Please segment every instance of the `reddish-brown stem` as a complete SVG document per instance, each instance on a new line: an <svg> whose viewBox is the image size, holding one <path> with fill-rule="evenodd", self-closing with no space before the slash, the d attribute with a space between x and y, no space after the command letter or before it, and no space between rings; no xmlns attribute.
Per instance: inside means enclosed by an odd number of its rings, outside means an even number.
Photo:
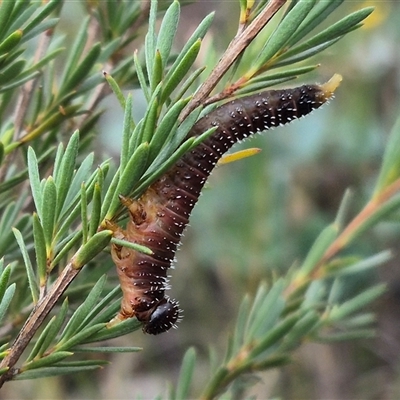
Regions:
<svg viewBox="0 0 400 400"><path fill-rule="evenodd" d="M46 317L53 308L55 304L79 272L79 269L74 269L71 263L69 263L55 282L46 296L39 302L30 315L15 340L9 351L9 354L4 358L0 364L0 369L5 368L9 368L8 372L0 376L0 389L6 381L11 380L18 370L14 367L21 355L28 345L38 329Z"/></svg>
<svg viewBox="0 0 400 400"><path fill-rule="evenodd" d="M289 286L285 293L289 295L301 286L305 281L305 279L309 279L313 280L318 279L321 275L321 268L348 245L352 237L359 228L364 223L375 213L379 210L379 207L392 198L397 193L400 191L400 179L398 179L392 183L371 199L361 211L347 226L328 248L323 255L309 276L297 281L293 284Z"/></svg>

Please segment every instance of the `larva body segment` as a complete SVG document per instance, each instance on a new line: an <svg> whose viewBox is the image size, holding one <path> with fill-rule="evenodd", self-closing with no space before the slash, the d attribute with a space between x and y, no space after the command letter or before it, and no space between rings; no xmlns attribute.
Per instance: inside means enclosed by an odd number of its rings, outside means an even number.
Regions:
<svg viewBox="0 0 400 400"><path fill-rule="evenodd" d="M121 246L113 245L112 256L117 268L123 293L123 298L120 312L115 319L120 320L135 316L144 324L143 330L147 333L156 334L164 332L174 326L179 317L180 311L177 302L165 296L167 285L167 270L170 268L183 231L188 223L191 212L199 197L203 185L220 158L237 142L256 132L262 131L284 124L301 117L320 107L331 97L341 78L336 75L325 85L305 85L292 89L268 91L234 100L219 107L198 121L192 129L189 136L198 136L213 126L217 126L217 130L198 146L186 154L164 175L147 189L139 200L122 199L123 204L129 208L130 219L125 230L118 228L115 232L116 237L149 247L154 253L150 256Z"/></svg>

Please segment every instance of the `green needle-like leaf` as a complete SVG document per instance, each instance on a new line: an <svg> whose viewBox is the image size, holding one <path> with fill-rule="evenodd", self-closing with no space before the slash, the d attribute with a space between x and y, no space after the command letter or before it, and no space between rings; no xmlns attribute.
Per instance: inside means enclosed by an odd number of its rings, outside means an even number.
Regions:
<svg viewBox="0 0 400 400"><path fill-rule="evenodd" d="M165 68L170 54L173 42L176 32L179 20L180 14L180 6L178 1L174 0L170 6L167 10L162 21L158 35L156 46L160 53L162 64L162 68Z"/></svg>
<svg viewBox="0 0 400 400"><path fill-rule="evenodd" d="M189 392L190 386L193 378L193 374L195 366L196 360L196 353L194 348L189 348L186 352L182 362L180 374L178 382L178 385L176 389L176 394L175 399L186 399L190 397Z"/></svg>
<svg viewBox="0 0 400 400"><path fill-rule="evenodd" d="M331 224L324 229L318 237L310 250L299 271L299 276L308 276L329 246L336 239L338 232L338 226L335 224Z"/></svg>
<svg viewBox="0 0 400 400"><path fill-rule="evenodd" d="M46 241L44 231L37 214L34 212L33 219L33 232L35 247L36 260L38 271L39 283L42 288L46 283L47 271L47 258Z"/></svg>
<svg viewBox="0 0 400 400"><path fill-rule="evenodd" d="M0 56L9 52L17 46L21 40L23 34L22 30L17 30L11 34L4 40L0 43Z"/></svg>
<svg viewBox="0 0 400 400"><path fill-rule="evenodd" d="M293 7L270 37L260 55L252 67L251 71L257 71L281 50L295 32L306 16L315 4L316 0L306 0L304 1L300 1ZM253 75L255 73L250 73L249 76Z"/></svg>
<svg viewBox="0 0 400 400"><path fill-rule="evenodd" d="M377 182L374 192L374 198L386 187L392 183L400 177L400 116L396 122L391 132L385 151L381 168Z"/></svg>
<svg viewBox="0 0 400 400"><path fill-rule="evenodd" d="M2 300L6 290L8 286L9 279L11 272L10 264L5 267L4 266L4 258L3 258L1 259L0 260L0 301Z"/></svg>
<svg viewBox="0 0 400 400"><path fill-rule="evenodd" d="M13 232L15 236L23 257L30 289L33 302L36 304L38 300L39 296L39 289L37 279L35 275L25 243L23 237L21 233L17 228L13 228Z"/></svg>
<svg viewBox="0 0 400 400"><path fill-rule="evenodd" d="M76 158L78 153L79 143L79 132L76 131L71 137L63 155L60 165L59 169L57 169L57 174L54 175L54 179L56 184L57 190L57 197L56 218L58 218L60 214L62 209L69 190L70 190L72 178L74 173ZM82 182L78 182L80 187L81 183Z"/></svg>
<svg viewBox="0 0 400 400"><path fill-rule="evenodd" d="M100 253L109 243L112 237L113 232L109 230L105 230L97 233L88 240L87 243L82 246L76 254L71 261L72 264L75 269L79 269L83 267L87 263Z"/></svg>
<svg viewBox="0 0 400 400"><path fill-rule="evenodd" d="M106 219L111 220L113 216L120 206L118 195L128 196L131 192L146 169L149 151L149 147L148 143L142 143L136 150L135 152L129 160L127 165L121 176L117 185L113 193L113 198L109 207L107 213Z"/></svg>
<svg viewBox="0 0 400 400"><path fill-rule="evenodd" d="M165 83L163 86L161 97L161 103L163 103L167 100L170 95L176 88L182 80L182 79L191 68L200 50L201 44L200 39L194 43L181 60L180 63L172 67L164 79Z"/></svg>
<svg viewBox="0 0 400 400"><path fill-rule="evenodd" d="M4 317L13 298L16 289L16 285L17 284L13 283L6 289L1 299L0 304L0 322L2 321Z"/></svg>
<svg viewBox="0 0 400 400"><path fill-rule="evenodd" d="M380 284L366 290L365 291L340 305L336 307L334 307L330 313L329 318L332 321L338 321L359 310L380 296L387 290L385 284Z"/></svg>
<svg viewBox="0 0 400 400"><path fill-rule="evenodd" d="M43 229L44 236L46 244L46 248L47 256L49 257L51 253L52 249L52 245L54 230L56 214L57 201L57 191L55 183L51 175L46 181L43 192L43 203L41 208L43 211L43 215L41 221Z"/></svg>
<svg viewBox="0 0 400 400"><path fill-rule="evenodd" d="M66 342L80 330L80 328L86 328L82 324L86 317L91 311L98 301L103 290L106 278L103 275L96 283L85 300L77 310L76 310L62 333L61 339L58 345L58 348Z"/></svg>
<svg viewBox="0 0 400 400"><path fill-rule="evenodd" d="M43 202L42 195L40 180L38 166L38 161L35 152L30 146L28 149L28 168L29 180L31 188L32 194L36 209L40 219L42 218L42 206Z"/></svg>
<svg viewBox="0 0 400 400"><path fill-rule="evenodd" d="M48 367L64 359L73 355L75 353L64 351L57 351L45 357L41 358L37 360L34 360L26 364L21 367L21 371L25 371L39 368Z"/></svg>

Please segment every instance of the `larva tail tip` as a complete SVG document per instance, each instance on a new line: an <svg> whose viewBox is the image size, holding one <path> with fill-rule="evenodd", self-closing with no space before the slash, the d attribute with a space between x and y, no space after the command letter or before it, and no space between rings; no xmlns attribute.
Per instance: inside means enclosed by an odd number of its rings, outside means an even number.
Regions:
<svg viewBox="0 0 400 400"><path fill-rule="evenodd" d="M333 94L336 89L339 85L342 80L342 76L339 74L334 74L330 80L325 83L321 85L321 90L323 91L324 95L327 99L333 96Z"/></svg>

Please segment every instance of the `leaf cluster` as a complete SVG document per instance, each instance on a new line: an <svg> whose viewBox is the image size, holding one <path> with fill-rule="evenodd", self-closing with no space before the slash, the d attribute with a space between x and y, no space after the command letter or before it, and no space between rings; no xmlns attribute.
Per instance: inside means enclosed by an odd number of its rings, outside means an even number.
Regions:
<svg viewBox="0 0 400 400"><path fill-rule="evenodd" d="M57 32L63 2L59 0L45 3L26 1L0 3L0 73L2 104L0 108L0 229L0 318L3 322L1 348L1 384L10 379L29 379L89 370L103 366L104 360L72 360L75 353L137 351L137 347L96 346L92 343L114 338L139 329L139 323L133 318L110 328L107 324L119 309L120 288L108 286L98 256L112 242L145 252L150 250L112 238L114 225L124 217L118 195L138 197L185 153L213 133L213 128L198 137L187 137L195 122L210 109L202 106L232 96L283 82L315 69L315 65L297 65L335 43L346 34L358 28L371 12L370 8L356 11L326 27L321 27L344 0L308 1L292 0L280 14L273 13L262 24L258 22L277 3L277 11L285 2L239 1L241 11L237 35L221 58L220 66L201 79L205 67L196 65L202 42L212 23L212 13L203 19L180 51L173 51L183 2L131 1L84 3L87 13L70 47L66 48ZM346 298L342 291L342 281L347 275L362 273L385 262L389 256L388 251L364 259L357 254L344 257L339 255L364 233L399 207L399 127L398 123L393 131L374 194L363 210L347 224L350 197L346 195L335 221L322 232L301 265L268 285L261 284L252 302L248 296L243 301L225 357L220 363L214 353L208 384L204 387L202 398L211 399L230 389L230 397L239 398L252 382L248 375L290 362L292 353L305 340L327 341L371 337L373 316L362 309L384 291L380 285ZM98 160L87 150L95 138L95 128L101 114L99 103L110 92L114 93L124 111L121 154L118 166L111 160ZM254 63L246 65L242 50L235 50L235 43L250 37L252 28L262 29L272 17L274 27ZM184 358L179 382L170 392L170 398L188 398L195 376L195 351L191 348ZM134 98L121 90L128 84L141 90L147 103L144 117L136 121L133 116ZM73 308L73 289L67 299L63 294L82 268L86 275L86 289L76 297L85 299ZM127 49L133 40L140 40L145 25L144 45L131 55ZM30 59L24 45L33 39L39 40L36 52ZM210 95L210 91L222 80L231 82L218 93ZM15 365L29 343L28 355L21 357L18 370ZM62 55L65 59L59 71L55 63ZM7 115L9 103L16 107L13 115ZM200 103L194 96L205 93ZM236 71L241 76L232 83Z"/></svg>

